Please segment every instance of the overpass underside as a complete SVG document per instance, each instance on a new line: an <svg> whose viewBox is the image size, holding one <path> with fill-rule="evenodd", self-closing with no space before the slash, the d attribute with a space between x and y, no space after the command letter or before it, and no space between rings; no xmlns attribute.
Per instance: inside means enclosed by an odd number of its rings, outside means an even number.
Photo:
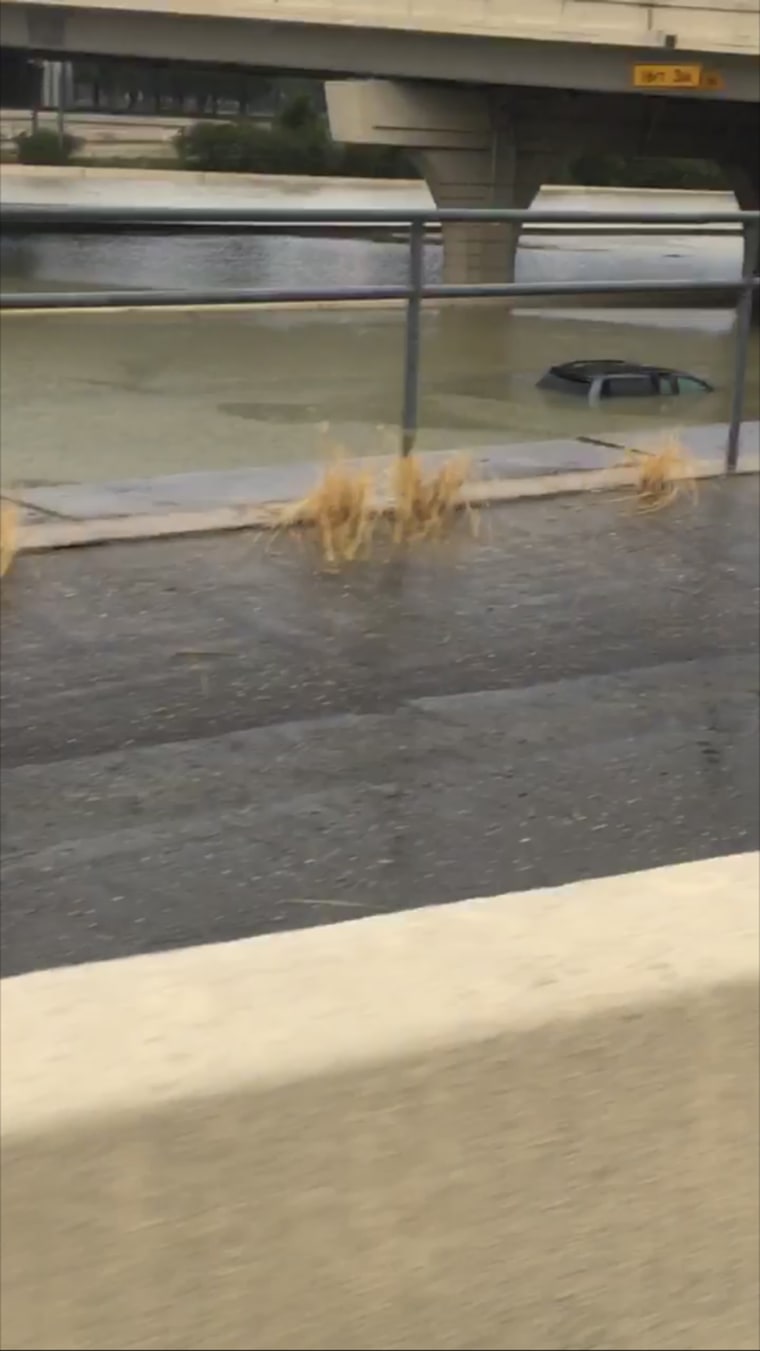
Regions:
<svg viewBox="0 0 760 1351"><path fill-rule="evenodd" d="M370 81L327 82L327 99L332 133L337 140L403 146L416 161L439 208L527 208L543 183L560 181L569 162L583 153L612 151L630 158L662 156L716 160L744 210L760 206L755 145L757 112L754 105L578 91L494 87L436 86L418 82ZM501 281L513 277L519 230L516 226L458 222L444 226L445 279L454 283Z"/></svg>

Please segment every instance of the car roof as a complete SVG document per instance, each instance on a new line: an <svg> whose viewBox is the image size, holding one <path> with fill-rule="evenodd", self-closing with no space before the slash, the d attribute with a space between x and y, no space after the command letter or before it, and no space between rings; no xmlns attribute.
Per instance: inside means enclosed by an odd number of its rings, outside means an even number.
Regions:
<svg viewBox="0 0 760 1351"><path fill-rule="evenodd" d="M681 376L693 379L700 379L680 370L655 364L637 363L620 359L608 359L583 359L560 364L552 367L550 373L557 378L575 382L590 383L598 378L613 376L617 378L634 378L646 375Z"/></svg>

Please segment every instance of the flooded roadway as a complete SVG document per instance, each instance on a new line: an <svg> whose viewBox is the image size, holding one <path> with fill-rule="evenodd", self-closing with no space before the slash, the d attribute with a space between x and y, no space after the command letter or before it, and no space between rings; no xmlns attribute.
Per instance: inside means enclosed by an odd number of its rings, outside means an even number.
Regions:
<svg viewBox="0 0 760 1351"><path fill-rule="evenodd" d="M311 459L330 442L360 455L386 451L394 442L401 401L403 314L399 309L322 308L258 311L7 314L2 321L3 484L105 479ZM724 310L514 310L461 306L427 312L424 319L420 445L432 449L527 441L620 428L723 421L728 415L733 354L733 315ZM356 240L290 238L136 239L47 237L3 246L3 289L394 284L406 274L405 246ZM737 237L557 237L533 235L525 239L518 255L518 277L526 279L612 278L657 280L667 277L733 279L738 273L741 248ZM545 367L570 358L602 356L654 361L691 370L714 384L715 393L691 399L608 403L598 410L535 387ZM577 193L561 202L568 209L623 209L619 195ZM758 355L755 335L747 414L758 416ZM425 261L430 279L440 274L440 248L431 244ZM98 201L115 204L114 187L99 186Z"/></svg>

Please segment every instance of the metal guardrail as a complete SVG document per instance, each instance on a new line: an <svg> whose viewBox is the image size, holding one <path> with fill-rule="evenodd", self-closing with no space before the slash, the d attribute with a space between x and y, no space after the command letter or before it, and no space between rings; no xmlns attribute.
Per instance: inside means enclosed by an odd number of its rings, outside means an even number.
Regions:
<svg viewBox="0 0 760 1351"><path fill-rule="evenodd" d="M416 223L480 222L484 223L587 224L625 225L650 224L665 228L682 224L709 225L758 224L760 212L720 211L682 212L558 211L500 208L312 208L289 211L283 208L241 207L165 207L130 209L98 206L78 207L3 203L0 209L0 221L3 231L25 228L58 230L64 228L101 233L107 225L109 233L133 233L140 221L152 232L186 232L188 225L217 227L237 225L247 229L256 226L280 226L284 223L321 224L338 223L349 224L412 225Z"/></svg>
<svg viewBox="0 0 760 1351"><path fill-rule="evenodd" d="M401 300L406 302L403 403L401 421L401 454L409 454L417 438L422 304L428 300L635 294L652 289L661 292L724 292L732 289L737 294L735 359L725 471L736 470L744 408L753 295L760 287L757 271L760 240L760 212L716 212L680 213L537 211L500 209L382 210L323 209L288 212L272 209L215 208L130 210L103 207L69 208L0 205L0 236L7 238L32 234L167 235L274 233L353 227L408 231L409 251L408 279L406 285L389 287L273 288L232 288L189 291L153 290L123 290L76 292L0 293L0 306L3 310L186 307L339 301ZM684 281L642 279L635 281L535 283L511 282L464 285L426 284L424 276L424 247L427 228L455 223L508 224L519 226L528 221L532 227L571 226L615 233L623 227L647 227L647 233L675 233L705 226L742 227L746 235L742 276L734 282L714 280Z"/></svg>

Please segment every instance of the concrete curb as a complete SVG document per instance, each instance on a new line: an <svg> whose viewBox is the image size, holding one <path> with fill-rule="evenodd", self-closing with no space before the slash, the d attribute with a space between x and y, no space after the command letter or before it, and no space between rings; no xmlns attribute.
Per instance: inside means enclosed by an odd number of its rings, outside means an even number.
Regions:
<svg viewBox="0 0 760 1351"><path fill-rule="evenodd" d="M244 502L197 511L172 510L79 520L50 516L20 523L17 551L23 553L124 541L132 541L245 529L270 531L283 527L285 513L299 498L290 497L272 501ZM637 480L636 468L626 466L542 474L525 478L493 479L466 484L463 494L463 506L484 507L524 500L587 493L599 493L632 488ZM689 478L706 479L725 476L725 465L721 461L696 463L689 472ZM760 469L757 456L746 452L736 471L738 475L756 474ZM391 508L387 501L379 500L376 505L377 514L387 514ZM8 499L18 501L11 492Z"/></svg>
<svg viewBox="0 0 760 1351"><path fill-rule="evenodd" d="M401 312L406 306L406 300L377 298L369 300L281 302L222 303L198 306L165 304L148 310L144 307L122 304L117 307L103 305L73 309L64 307L23 309L3 308L3 318L17 320L26 317L64 315L84 315L89 316L123 314L156 315L206 313L272 313L298 311L306 313L365 311L369 313ZM625 298L625 309L730 309L734 296L730 290L723 292L717 289L709 294L688 292L674 293L643 289ZM480 310L512 309L529 312L575 310L579 309L579 298L575 296L556 296L548 306L545 297L518 296L514 297L479 298L470 302ZM593 309L597 311L621 309L619 294L600 292L593 296ZM440 299L424 301L425 314L434 314L463 306L466 302L459 299Z"/></svg>
<svg viewBox="0 0 760 1351"><path fill-rule="evenodd" d="M81 1348L217 1351L351 1351L518 1347L755 1350L758 1344L758 854L748 854L263 938L13 977L2 982L2 1345L17 1351Z"/></svg>

